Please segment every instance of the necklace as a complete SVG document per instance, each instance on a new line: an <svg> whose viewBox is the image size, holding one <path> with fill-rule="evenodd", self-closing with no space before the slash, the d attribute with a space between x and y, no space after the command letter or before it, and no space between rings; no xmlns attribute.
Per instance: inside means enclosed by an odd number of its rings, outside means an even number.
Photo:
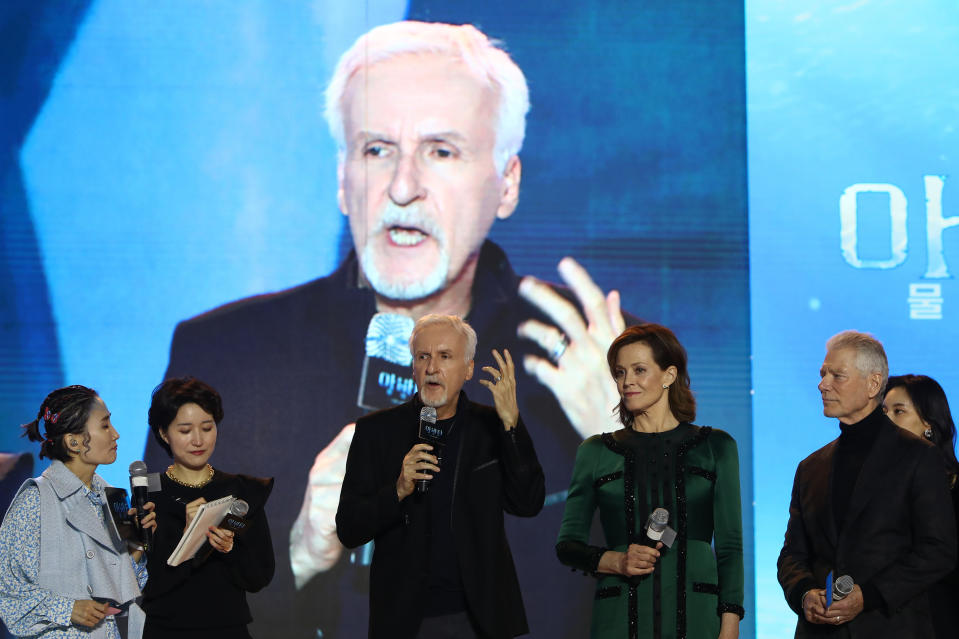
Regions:
<svg viewBox="0 0 959 639"><path fill-rule="evenodd" d="M212 480L214 473L214 469L210 464L206 464L207 476L199 482L193 483L188 483L177 478L173 473L173 466L168 467L166 471L166 476L174 482L182 486L190 488L199 488L204 486Z"/></svg>

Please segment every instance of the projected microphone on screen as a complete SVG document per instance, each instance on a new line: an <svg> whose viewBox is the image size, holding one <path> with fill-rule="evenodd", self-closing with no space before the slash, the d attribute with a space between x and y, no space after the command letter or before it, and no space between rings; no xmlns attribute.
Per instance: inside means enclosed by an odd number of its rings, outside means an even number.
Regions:
<svg viewBox="0 0 959 639"><path fill-rule="evenodd" d="M357 406L369 410L384 409L403 403L416 391L410 370L412 359L408 344L414 324L414 319L406 316L391 313L376 313L371 319L368 326L365 341L365 351L357 399Z"/></svg>

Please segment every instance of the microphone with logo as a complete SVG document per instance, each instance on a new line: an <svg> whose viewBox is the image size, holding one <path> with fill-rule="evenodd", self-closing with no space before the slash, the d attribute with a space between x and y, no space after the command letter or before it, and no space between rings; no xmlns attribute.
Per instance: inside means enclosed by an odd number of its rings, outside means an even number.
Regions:
<svg viewBox="0 0 959 639"><path fill-rule="evenodd" d="M234 532L234 539L246 529L247 525L246 516L249 511L249 505L245 500L239 499L235 499L231 505L229 510L217 527ZM199 565L210 557L214 549L207 539L197 552L194 559L194 565Z"/></svg>
<svg viewBox="0 0 959 639"><path fill-rule="evenodd" d="M647 520L646 527L646 539L643 540L643 544L654 547L661 541L665 547L670 548L674 542L677 534L668 524L669 520L669 511L661 507L655 509L650 515Z"/></svg>
<svg viewBox="0 0 959 639"><path fill-rule="evenodd" d="M149 501L148 494L150 487L150 480L146 464L142 461L138 460L131 463L129 467L130 481L132 500L132 506L137 510L137 517L140 521L147 513L143 506ZM153 545L153 530L139 527L140 541L145 551L149 552Z"/></svg>
<svg viewBox="0 0 959 639"><path fill-rule="evenodd" d="M365 343L365 352L359 384L357 399L357 405L366 410L375 410L387 408L401 404L411 397L415 391L415 383L411 374L412 357L409 348L409 340L415 323L411 317L390 313L379 312L373 315L368 325Z"/></svg>
<svg viewBox="0 0 959 639"><path fill-rule="evenodd" d="M433 447L432 454L436 456L437 460L437 466L441 466L443 449L445 445L445 433L443 429L437 426L437 413L435 408L430 406L423 406L420 412L419 427L419 438L421 442L429 444ZM416 489L418 493L428 493L431 479L420 479L416 481Z"/></svg>

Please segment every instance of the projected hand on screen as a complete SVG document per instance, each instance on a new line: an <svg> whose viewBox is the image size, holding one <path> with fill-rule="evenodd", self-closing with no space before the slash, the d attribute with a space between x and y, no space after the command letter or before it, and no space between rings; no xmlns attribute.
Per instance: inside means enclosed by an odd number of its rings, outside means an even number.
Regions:
<svg viewBox="0 0 959 639"><path fill-rule="evenodd" d="M290 559L297 589L303 587L314 575L327 570L335 564L344 548L336 535L335 518L350 445L355 431L355 422L344 427L331 443L318 454L310 471L303 505L290 531Z"/></svg>
<svg viewBox="0 0 959 639"><path fill-rule="evenodd" d="M610 344L625 328L618 291L612 291L607 295L596 285L586 270L573 259L567 257L559 262L558 273L576 296L586 317L586 323L575 306L546 285L531 277L524 278L519 289L520 294L552 319L558 328L530 319L518 327L518 335L536 341L552 357L552 361L533 355L526 356L523 363L526 370L552 391L573 426L583 438L622 427L614 417L612 409L619 403L619 396L606 364L606 353Z"/></svg>

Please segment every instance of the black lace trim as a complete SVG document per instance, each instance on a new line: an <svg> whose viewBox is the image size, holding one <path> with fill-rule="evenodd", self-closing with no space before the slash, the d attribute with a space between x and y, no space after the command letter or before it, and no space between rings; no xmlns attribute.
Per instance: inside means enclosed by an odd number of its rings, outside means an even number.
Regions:
<svg viewBox="0 0 959 639"><path fill-rule="evenodd" d="M594 489L598 489L603 485L611 481L619 479L623 477L623 471L617 471L598 478L594 482Z"/></svg>
<svg viewBox="0 0 959 639"><path fill-rule="evenodd" d="M692 587L693 592L710 594L719 595L720 590L718 585L709 583L697 582L693 582Z"/></svg>
<svg viewBox="0 0 959 639"><path fill-rule="evenodd" d="M741 621L744 617L746 612L742 606L736 604L726 603L720 603L717 608L717 613L720 617L721 615L727 612L736 613Z"/></svg>
<svg viewBox="0 0 959 639"><path fill-rule="evenodd" d="M676 623L676 636L680 639L685 639L687 635L687 613L686 588L682 586L686 581L687 547L687 506L685 488L685 474L686 468L683 460L687 452L702 443L709 436L712 427L700 427L698 433L677 447L676 484L676 499L678 511L677 524L678 537L677 550L677 582L680 586L677 590L678 601Z"/></svg>
<svg viewBox="0 0 959 639"><path fill-rule="evenodd" d="M601 436L605 446L614 453L621 455L624 459L623 477L624 483L624 504L627 538L631 541L635 539L635 492L634 488L635 474L635 457L631 450L619 444L611 433L605 433ZM638 639L638 625L637 584L636 580L630 580L628 587L628 639Z"/></svg>
<svg viewBox="0 0 959 639"><path fill-rule="evenodd" d="M697 475L703 477L708 480L712 482L716 481L717 477L716 473L696 466L688 466L688 472L693 475Z"/></svg>
<svg viewBox="0 0 959 639"><path fill-rule="evenodd" d="M602 599L616 597L620 596L622 589L620 586L610 586L601 588L596 591L595 598L596 600Z"/></svg>

